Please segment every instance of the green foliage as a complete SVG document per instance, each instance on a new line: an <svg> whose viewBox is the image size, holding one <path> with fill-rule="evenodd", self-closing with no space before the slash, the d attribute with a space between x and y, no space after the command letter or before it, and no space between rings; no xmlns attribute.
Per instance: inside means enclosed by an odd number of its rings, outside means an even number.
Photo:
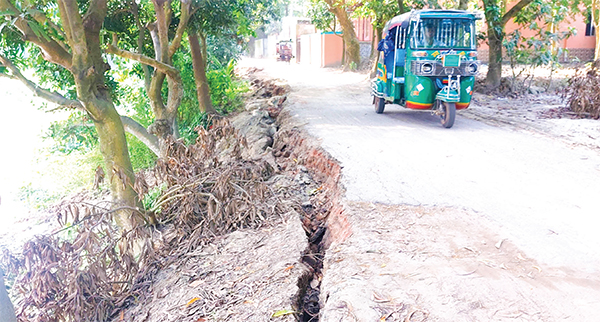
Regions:
<svg viewBox="0 0 600 322"><path fill-rule="evenodd" d="M18 192L18 196L19 200L28 206L29 208L37 210L41 210L46 208L53 203L60 199L60 197L57 193L47 189L39 187L34 187L32 182L26 185L21 187Z"/></svg>
<svg viewBox="0 0 600 322"><path fill-rule="evenodd" d="M70 154L75 151L78 151L84 153L91 151L98 143L98 137L95 129L93 123L86 118L82 112L74 112L65 120L52 123L45 136L46 139L52 139L55 144L51 147L51 151L59 152L65 154Z"/></svg>
<svg viewBox="0 0 600 322"><path fill-rule="evenodd" d="M521 11L515 16L515 22L523 26L523 27L512 32L505 36L503 40L503 46L510 61L513 86L517 78L525 74L525 80L529 79L530 83L533 78L533 73L536 68L542 66L547 66L553 72L556 68L560 66L560 58L564 55L564 51L560 45L561 41L575 34L576 30L571 27L566 31L558 31L558 25L568 18L570 10L568 3L559 1L553 2L547 2L539 0L535 0ZM534 31L533 37L524 37L520 31L525 28ZM517 72L517 65L524 66Z"/></svg>
<svg viewBox="0 0 600 322"><path fill-rule="evenodd" d="M152 188L143 196L142 203L145 210L151 211L157 213L161 213L161 208L158 202L159 198L167 188L167 184L166 182L162 184Z"/></svg>
<svg viewBox="0 0 600 322"><path fill-rule="evenodd" d="M324 1L320 0L310 0L310 6L308 12L308 16L317 29L325 31L336 31L337 28L335 15L328 10L328 5Z"/></svg>
<svg viewBox="0 0 600 322"><path fill-rule="evenodd" d="M92 122L81 112L74 112L65 120L52 123L45 135L44 138L52 142L48 150L58 157L73 154L77 154L91 157L86 163L91 163L92 169L102 164L99 154L98 135ZM148 168L153 166L156 160L154 153L144 144L132 135L126 134L129 152L134 171Z"/></svg>
<svg viewBox="0 0 600 322"><path fill-rule="evenodd" d="M18 194L19 198L31 208L36 209L43 209L51 205L63 197L72 193L78 192L83 188L90 188L94 180L95 169L99 166L103 164L103 159L98 146L96 144L91 150L84 153L75 150L68 154L58 153L52 146L39 150L38 154L32 169L33 176L30 182L21 188ZM65 175L65 169L69 169L68 175ZM74 164L78 166L73 167Z"/></svg>
<svg viewBox="0 0 600 322"><path fill-rule="evenodd" d="M132 165L134 172L143 169L147 169L153 167L155 164L157 157L146 145L134 136L126 132L127 143Z"/></svg>
<svg viewBox="0 0 600 322"><path fill-rule="evenodd" d="M241 99L241 94L249 90L248 84L243 81L236 79L234 71L236 62L232 60L226 65L222 65L218 60L212 60L211 68L207 73L207 77L210 89L211 89L211 97L214 107L221 113L226 114L241 107L243 103Z"/></svg>

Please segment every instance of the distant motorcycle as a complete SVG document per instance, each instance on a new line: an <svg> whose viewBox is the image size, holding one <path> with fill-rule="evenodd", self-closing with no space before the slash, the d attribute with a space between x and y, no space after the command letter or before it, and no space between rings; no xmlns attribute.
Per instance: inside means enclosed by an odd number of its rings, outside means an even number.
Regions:
<svg viewBox="0 0 600 322"><path fill-rule="evenodd" d="M276 46L277 61L284 61L289 63L291 59L291 58L295 57L292 54L292 41L290 40L285 40L277 43Z"/></svg>

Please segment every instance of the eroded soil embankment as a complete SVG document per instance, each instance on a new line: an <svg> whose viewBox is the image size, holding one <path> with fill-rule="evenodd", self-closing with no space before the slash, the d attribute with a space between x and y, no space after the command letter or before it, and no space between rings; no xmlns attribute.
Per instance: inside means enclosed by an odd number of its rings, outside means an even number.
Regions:
<svg viewBox="0 0 600 322"><path fill-rule="evenodd" d="M279 120L279 130L275 136L274 153L275 157L288 157L300 166L300 170L310 174L311 178L304 182L308 185L306 191L307 200L301 204L302 222L308 238L309 246L301 260L310 267L310 272L299 280L299 292L296 305L301 321L318 321L320 308L320 286L322 278L323 258L326 250L333 241L340 242L349 236L351 232L340 202L343 190L340 184L341 166L310 137L294 124L288 114L281 116Z"/></svg>

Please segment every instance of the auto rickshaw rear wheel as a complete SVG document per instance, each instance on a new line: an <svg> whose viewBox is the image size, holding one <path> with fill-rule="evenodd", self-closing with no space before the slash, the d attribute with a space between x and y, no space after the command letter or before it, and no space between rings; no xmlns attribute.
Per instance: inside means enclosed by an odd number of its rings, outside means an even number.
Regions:
<svg viewBox="0 0 600 322"><path fill-rule="evenodd" d="M383 113L385 106L385 99L380 97L375 96L374 101L375 111L378 115L379 114Z"/></svg>
<svg viewBox="0 0 600 322"><path fill-rule="evenodd" d="M442 125L446 128L450 128L453 126L455 119L456 111L456 107L455 103L441 101L439 104L441 120Z"/></svg>

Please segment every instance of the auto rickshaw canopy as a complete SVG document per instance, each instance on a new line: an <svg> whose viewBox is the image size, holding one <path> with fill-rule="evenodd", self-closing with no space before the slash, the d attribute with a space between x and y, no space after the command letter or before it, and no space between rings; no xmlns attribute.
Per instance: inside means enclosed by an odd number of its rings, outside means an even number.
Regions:
<svg viewBox="0 0 600 322"><path fill-rule="evenodd" d="M472 12L461 10L435 10L428 9L424 10L416 10L396 16L388 21L384 27L383 38L385 38L390 32L390 31L399 26L406 28L411 21L418 21L423 18L458 18L474 20L482 19L482 14L477 12Z"/></svg>

